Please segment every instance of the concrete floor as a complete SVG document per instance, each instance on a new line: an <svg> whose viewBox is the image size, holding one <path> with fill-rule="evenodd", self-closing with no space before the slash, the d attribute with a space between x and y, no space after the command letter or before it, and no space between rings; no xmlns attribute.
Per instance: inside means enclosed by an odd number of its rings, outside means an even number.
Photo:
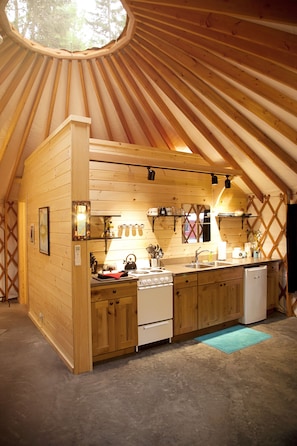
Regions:
<svg viewBox="0 0 297 446"><path fill-rule="evenodd" d="M93 372L77 376L72 375L27 316L25 308L18 304L0 303L0 326L1 388L0 445L5 446L11 445L108 446L205 446L292 446L297 444L297 318L287 318L276 312L265 323L254 324L256 328L272 335L272 339L229 355L202 344L191 341L175 344L164 344L140 351L135 355L96 365Z"/></svg>

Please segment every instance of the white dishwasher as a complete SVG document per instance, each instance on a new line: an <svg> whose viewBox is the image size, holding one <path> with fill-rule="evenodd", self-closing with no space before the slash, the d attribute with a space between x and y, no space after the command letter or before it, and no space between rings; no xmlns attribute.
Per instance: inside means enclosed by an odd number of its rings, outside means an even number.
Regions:
<svg viewBox="0 0 297 446"><path fill-rule="evenodd" d="M249 324L260 321L266 319L267 315L267 265L257 266L244 269L244 287L243 306L244 306L243 317L239 320L243 324Z"/></svg>

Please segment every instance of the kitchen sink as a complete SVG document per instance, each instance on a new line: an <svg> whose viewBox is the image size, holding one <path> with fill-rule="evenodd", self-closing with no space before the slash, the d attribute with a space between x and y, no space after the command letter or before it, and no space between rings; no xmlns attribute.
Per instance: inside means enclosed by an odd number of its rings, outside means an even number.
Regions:
<svg viewBox="0 0 297 446"><path fill-rule="evenodd" d="M217 260L212 262L208 262L206 263L210 266L216 267L223 266L233 265L233 263L231 262L225 261L221 261Z"/></svg>
<svg viewBox="0 0 297 446"><path fill-rule="evenodd" d="M193 262L188 264L187 264L184 266L188 268L199 269L204 269L208 268L208 269L212 267L214 265L211 265L207 263L197 263Z"/></svg>
<svg viewBox="0 0 297 446"><path fill-rule="evenodd" d="M187 264L184 266L188 268L199 269L206 269L224 266L232 265L234 263L226 261L222 261L216 260L217 261L210 262L198 263L192 262L188 264Z"/></svg>

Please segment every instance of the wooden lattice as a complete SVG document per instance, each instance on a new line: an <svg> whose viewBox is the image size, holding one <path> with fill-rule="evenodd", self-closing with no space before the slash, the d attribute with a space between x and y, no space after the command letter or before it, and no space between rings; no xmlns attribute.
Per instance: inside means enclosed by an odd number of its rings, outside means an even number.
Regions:
<svg viewBox="0 0 297 446"><path fill-rule="evenodd" d="M287 266L286 249L286 221L287 205L285 196L281 194L277 197L272 197L269 195L264 196L263 204L252 195L248 199L247 211L256 217L248 220L249 231L260 231L261 235L260 244L261 255L265 257L270 258L274 255L283 259L282 266L285 269L284 274L286 275ZM283 298L286 302L287 308L286 310L288 315L294 315L294 303L287 297L286 281L285 279L283 284L279 280L279 303Z"/></svg>
<svg viewBox="0 0 297 446"><path fill-rule="evenodd" d="M18 283L18 239L17 216L17 202L5 202L5 208L0 208L0 295L1 299L7 300L18 297L19 288Z"/></svg>
<svg viewBox="0 0 297 446"><path fill-rule="evenodd" d="M5 226L4 209L0 208L0 298L2 298L3 299L6 293L5 292Z"/></svg>

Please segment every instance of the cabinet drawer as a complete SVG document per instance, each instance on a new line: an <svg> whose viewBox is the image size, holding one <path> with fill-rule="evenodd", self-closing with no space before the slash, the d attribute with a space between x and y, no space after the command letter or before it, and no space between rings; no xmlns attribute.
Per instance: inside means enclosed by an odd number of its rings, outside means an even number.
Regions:
<svg viewBox="0 0 297 446"><path fill-rule="evenodd" d="M186 273L184 274L180 274L174 277L174 286L183 287L187 287L196 286L197 284L197 273Z"/></svg>
<svg viewBox="0 0 297 446"><path fill-rule="evenodd" d="M209 283L214 283L231 280L234 279L238 279L243 278L243 267L237 267L232 267L222 268L214 270L203 271L198 273L198 285L201 285Z"/></svg>
<svg viewBox="0 0 297 446"><path fill-rule="evenodd" d="M135 280L133 283L129 282L125 283L105 285L91 288L91 301L94 302L101 300L111 299L137 295L137 286Z"/></svg>

